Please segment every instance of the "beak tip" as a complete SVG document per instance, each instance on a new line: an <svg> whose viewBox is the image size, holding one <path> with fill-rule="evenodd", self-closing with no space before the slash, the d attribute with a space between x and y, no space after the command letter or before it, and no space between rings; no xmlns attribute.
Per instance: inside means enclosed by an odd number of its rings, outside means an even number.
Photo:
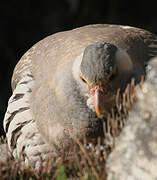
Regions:
<svg viewBox="0 0 157 180"><path fill-rule="evenodd" d="M101 116L101 112L99 108L96 109L96 114L99 116Z"/></svg>

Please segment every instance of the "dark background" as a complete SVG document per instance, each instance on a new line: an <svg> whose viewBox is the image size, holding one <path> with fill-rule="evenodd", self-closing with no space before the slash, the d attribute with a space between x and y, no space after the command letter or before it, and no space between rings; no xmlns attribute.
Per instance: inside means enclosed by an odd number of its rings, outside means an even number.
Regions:
<svg viewBox="0 0 157 180"><path fill-rule="evenodd" d="M0 5L0 136L3 132L2 125L4 114L6 110L8 98L9 98L11 94L11 90L10 83L13 70L16 64L23 54L33 45L40 40L47 36L56 32L70 29L84 25L88 24L101 23L108 23L128 25L134 26L146 29L152 31L153 33L157 33L157 20L156 5L155 0L146 1L142 0L131 1L117 0L44 0L40 0L36 1L30 0L25 1L17 0L1 0Z"/></svg>

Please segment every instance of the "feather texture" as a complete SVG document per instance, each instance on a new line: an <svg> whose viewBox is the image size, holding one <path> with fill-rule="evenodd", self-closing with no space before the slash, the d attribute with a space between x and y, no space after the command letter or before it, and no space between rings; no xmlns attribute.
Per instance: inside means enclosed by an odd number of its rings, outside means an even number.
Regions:
<svg viewBox="0 0 157 180"><path fill-rule="evenodd" d="M90 44L98 42L104 42L111 43L128 53L133 63L133 75L138 81L145 72L145 65L151 57L157 55L157 37L150 32L140 29L127 26L111 25L90 25L68 31L57 33L42 40L32 47L21 59L15 68L12 79L12 85L13 93L8 103L8 107L4 119L4 127L6 134L9 148L15 158L23 157L26 165L33 164L37 166L41 156L44 159L56 155L56 150L53 145L61 148L70 141L71 137L68 132L70 129L71 133L81 138L86 134L91 134L94 136L100 135L102 127L101 121L91 109L87 105L87 97L83 95L86 90L81 87L83 87L82 83L79 79L78 71L84 49Z"/></svg>

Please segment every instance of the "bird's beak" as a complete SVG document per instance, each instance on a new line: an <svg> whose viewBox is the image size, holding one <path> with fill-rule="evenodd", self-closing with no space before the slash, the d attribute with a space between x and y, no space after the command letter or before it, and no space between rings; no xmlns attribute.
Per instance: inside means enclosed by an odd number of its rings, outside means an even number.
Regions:
<svg viewBox="0 0 157 180"><path fill-rule="evenodd" d="M98 86L94 88L94 91L92 95L93 95L93 98L95 110L98 116L101 116L102 114L105 110L105 103L106 105L105 101L107 90L104 88Z"/></svg>

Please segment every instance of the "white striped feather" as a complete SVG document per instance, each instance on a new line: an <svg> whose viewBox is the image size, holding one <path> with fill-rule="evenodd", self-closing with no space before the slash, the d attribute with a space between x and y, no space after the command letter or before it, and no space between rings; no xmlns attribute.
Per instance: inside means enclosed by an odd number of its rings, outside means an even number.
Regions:
<svg viewBox="0 0 157 180"><path fill-rule="evenodd" d="M15 158L21 158L24 160L24 164L28 166L32 165L38 168L41 160L45 160L52 155L52 152L50 146L44 141L37 128L30 108L30 100L32 89L34 82L33 78L30 76L24 76L18 83L12 95L9 100L8 105L8 106L4 119L4 127L6 134L9 149L14 157Z"/></svg>

